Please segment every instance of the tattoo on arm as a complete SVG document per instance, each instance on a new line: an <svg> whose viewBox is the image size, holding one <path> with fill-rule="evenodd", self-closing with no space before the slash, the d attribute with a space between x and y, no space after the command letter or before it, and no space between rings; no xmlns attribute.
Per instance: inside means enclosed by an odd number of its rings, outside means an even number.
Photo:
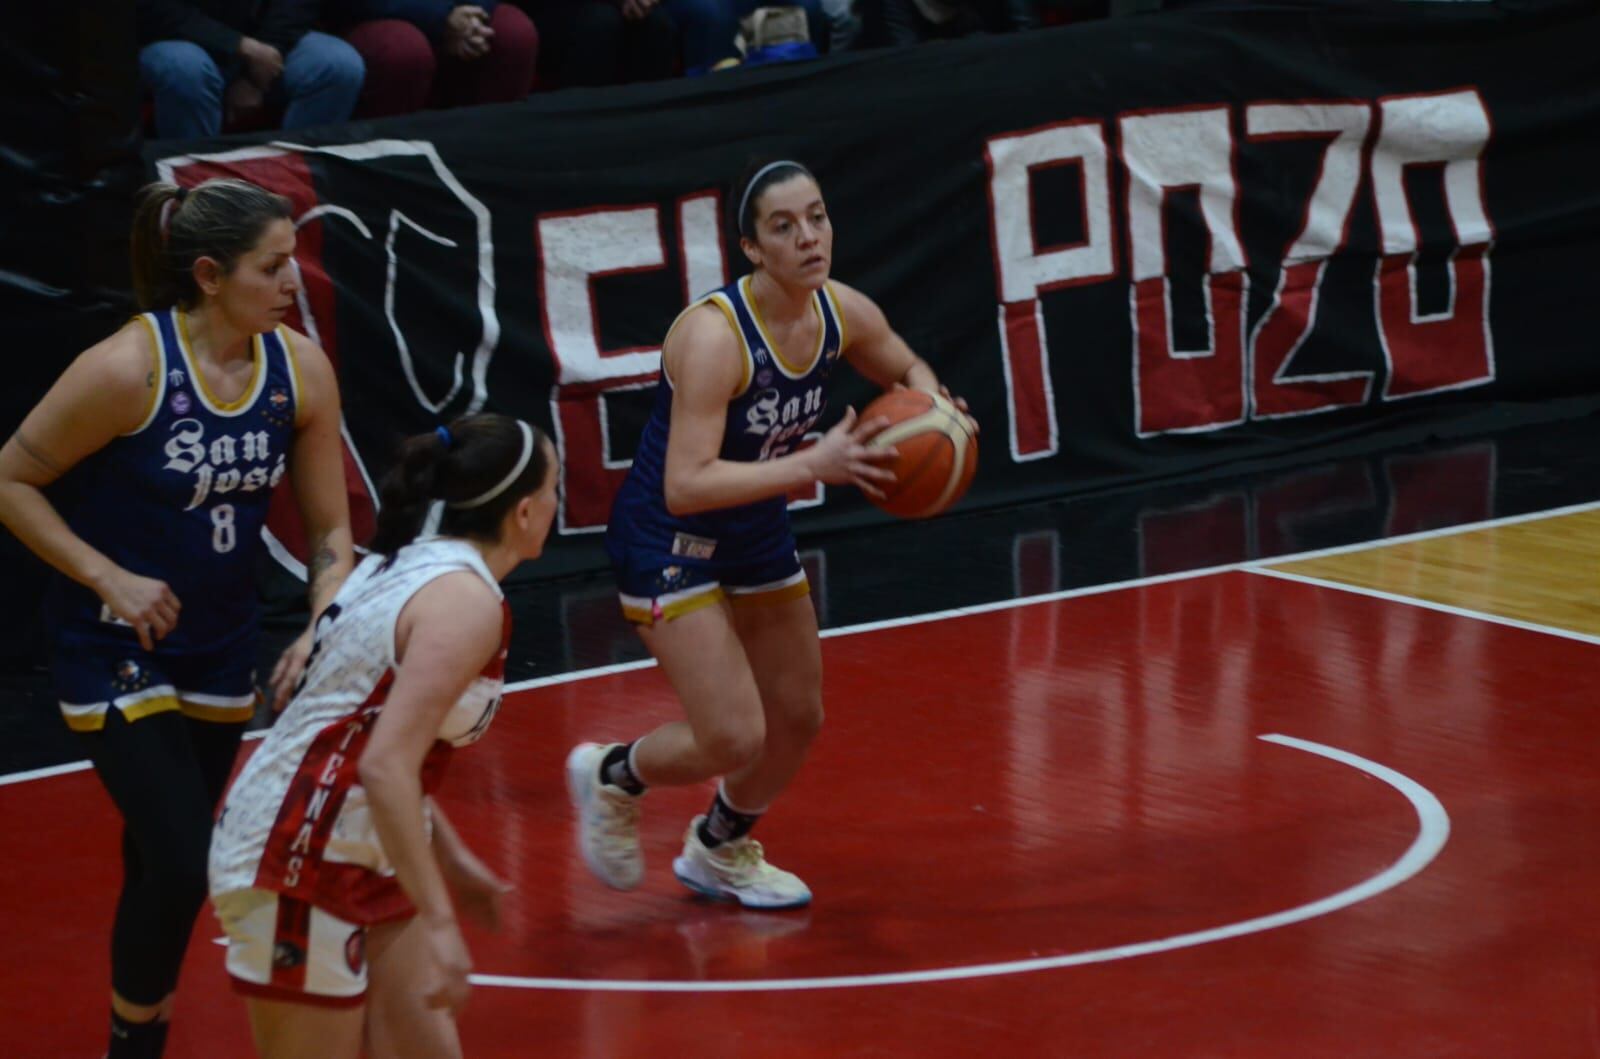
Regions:
<svg viewBox="0 0 1600 1059"><path fill-rule="evenodd" d="M314 597L321 582L329 570L337 562L337 556L331 547L322 544L311 559L308 565L308 587Z"/></svg>
<svg viewBox="0 0 1600 1059"><path fill-rule="evenodd" d="M62 473L61 468L47 457L24 437L19 431L13 435L13 439L22 451L47 470L58 476Z"/></svg>

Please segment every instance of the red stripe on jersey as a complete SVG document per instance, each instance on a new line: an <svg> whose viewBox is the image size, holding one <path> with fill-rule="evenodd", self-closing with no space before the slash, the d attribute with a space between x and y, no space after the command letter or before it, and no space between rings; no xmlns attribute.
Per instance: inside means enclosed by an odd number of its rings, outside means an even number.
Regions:
<svg viewBox="0 0 1600 1059"><path fill-rule="evenodd" d="M357 782L357 765L393 681L393 670L386 671L362 706L324 728L313 740L292 779L265 845L255 881L256 887L309 900L316 893L316 877L327 841L350 788Z"/></svg>
<svg viewBox="0 0 1600 1059"><path fill-rule="evenodd" d="M404 892L395 876L378 874L361 865L342 863L320 863L320 855L314 875L314 889L309 898L314 904L340 919L366 926L407 918L415 914L415 906ZM421 768L421 784L424 795L432 795L439 788L454 748L446 742L436 741L427 753Z"/></svg>

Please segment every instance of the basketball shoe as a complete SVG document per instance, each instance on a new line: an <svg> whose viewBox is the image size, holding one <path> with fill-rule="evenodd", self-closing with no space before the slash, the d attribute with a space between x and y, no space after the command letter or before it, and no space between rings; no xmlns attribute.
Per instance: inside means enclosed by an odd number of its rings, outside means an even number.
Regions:
<svg viewBox="0 0 1600 1059"><path fill-rule="evenodd" d="M710 850L698 838L698 827L704 816L697 816L689 825L682 854L674 860L673 869L678 880L696 893L719 900L736 901L743 907L757 909L781 909L802 907L810 903L812 895L808 887L795 875L771 865L765 858L761 843L747 836L723 843Z"/></svg>
<svg viewBox="0 0 1600 1059"><path fill-rule="evenodd" d="M643 856L638 833L640 799L615 786L600 782L600 764L612 746L582 742L570 752L566 760L567 788L577 816L578 844L584 860L593 874L608 886L621 890L632 890L643 877Z"/></svg>

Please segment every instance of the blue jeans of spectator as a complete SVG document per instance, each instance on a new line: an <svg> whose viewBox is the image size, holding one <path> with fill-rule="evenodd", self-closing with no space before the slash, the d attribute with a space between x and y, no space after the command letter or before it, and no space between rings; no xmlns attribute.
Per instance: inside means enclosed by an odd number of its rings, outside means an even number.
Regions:
<svg viewBox="0 0 1600 1059"><path fill-rule="evenodd" d="M682 39L686 74L703 73L718 62L738 55L734 42L739 20L762 6L799 6L805 9L809 34L818 51L827 52L829 23L822 10L821 0L663 0L664 7L678 27Z"/></svg>
<svg viewBox="0 0 1600 1059"><path fill-rule="evenodd" d="M199 139L219 135L222 126L224 90L230 79L239 75L240 63L233 59L220 67L210 52L188 41L167 40L146 45L140 52L141 76L154 98L156 132L159 138ZM343 122L352 114L364 79L364 63L353 47L339 38L315 31L307 33L285 57L283 73L267 92L268 102L286 104L282 127L288 129Z"/></svg>

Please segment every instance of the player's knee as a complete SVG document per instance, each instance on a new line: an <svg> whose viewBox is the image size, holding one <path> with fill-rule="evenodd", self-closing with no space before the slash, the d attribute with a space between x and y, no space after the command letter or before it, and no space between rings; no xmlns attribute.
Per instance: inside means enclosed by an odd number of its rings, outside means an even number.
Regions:
<svg viewBox="0 0 1600 1059"><path fill-rule="evenodd" d="M800 696L783 704L769 721L769 739L776 737L782 738L790 745L803 745L813 741L820 731L824 720L824 713L820 694Z"/></svg>
<svg viewBox="0 0 1600 1059"><path fill-rule="evenodd" d="M161 873L162 892L175 913L180 915L196 913L204 901L208 890L207 867L204 858L195 861L173 865L165 872Z"/></svg>
<svg viewBox="0 0 1600 1059"><path fill-rule="evenodd" d="M708 758L718 775L736 771L753 761L760 755L765 742L765 724L758 718L753 721L739 721L720 724L711 730L697 736L696 741L703 755Z"/></svg>
<svg viewBox="0 0 1600 1059"><path fill-rule="evenodd" d="M158 900L178 918L190 910L197 911L204 900L208 889L207 856L203 849L174 850L154 863L147 864L145 869L148 891L158 895Z"/></svg>

